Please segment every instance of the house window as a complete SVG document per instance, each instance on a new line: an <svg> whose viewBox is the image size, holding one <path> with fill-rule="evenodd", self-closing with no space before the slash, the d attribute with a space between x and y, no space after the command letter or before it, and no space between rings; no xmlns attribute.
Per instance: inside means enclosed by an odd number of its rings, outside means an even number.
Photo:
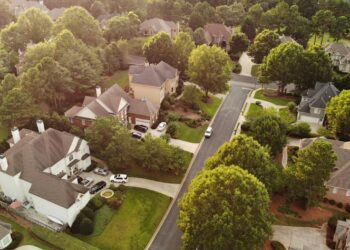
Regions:
<svg viewBox="0 0 350 250"><path fill-rule="evenodd" d="M346 195L346 196L350 196L350 190L347 190Z"/></svg>
<svg viewBox="0 0 350 250"><path fill-rule="evenodd" d="M337 188L333 188L332 193L336 194L338 191L338 189Z"/></svg>
<svg viewBox="0 0 350 250"><path fill-rule="evenodd" d="M82 119L81 122L81 123L84 127L86 124L84 119Z"/></svg>
<svg viewBox="0 0 350 250"><path fill-rule="evenodd" d="M316 114L320 114L321 110L318 108L314 108L314 113Z"/></svg>

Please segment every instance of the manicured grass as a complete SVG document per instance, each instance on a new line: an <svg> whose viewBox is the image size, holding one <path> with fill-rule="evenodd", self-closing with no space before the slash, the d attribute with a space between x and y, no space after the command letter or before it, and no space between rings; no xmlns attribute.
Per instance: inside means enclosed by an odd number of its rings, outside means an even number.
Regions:
<svg viewBox="0 0 350 250"><path fill-rule="evenodd" d="M71 250L81 249L82 250L97 250L99 249L81 240L66 233L62 232L54 232L37 225L34 225L32 229L33 232L40 238L45 240L60 249ZM53 249L51 248L46 248L49 249Z"/></svg>
<svg viewBox="0 0 350 250"><path fill-rule="evenodd" d="M173 183L181 183L182 180L185 172L176 175L172 173L163 172L155 170L146 169L142 167L136 165L126 169L121 169L120 172L127 174L131 177L136 177L149 179L162 182ZM184 156L185 154L186 162L186 168L184 169L187 169L192 159L193 155L194 154L188 153L190 152L183 151Z"/></svg>
<svg viewBox="0 0 350 250"><path fill-rule="evenodd" d="M0 220L7 223L11 224L13 233L14 232L20 232L23 236L23 238L20 244L20 246L23 245L33 245L40 248L44 250L49 250L50 248L49 246L38 240L32 237L28 229L25 228L15 222L11 220L6 217L0 215Z"/></svg>
<svg viewBox="0 0 350 250"><path fill-rule="evenodd" d="M251 74L253 77L257 77L258 76L259 66L261 65L257 64L255 65L253 65L251 70Z"/></svg>
<svg viewBox="0 0 350 250"><path fill-rule="evenodd" d="M256 92L254 96L255 99L258 99L270 102L277 105L283 106L287 106L288 103L293 101L293 99L284 97L273 97L265 96L264 94L264 90L261 89Z"/></svg>
<svg viewBox="0 0 350 250"><path fill-rule="evenodd" d="M296 117L297 118L295 113L291 113L288 108L283 108L279 110L279 114L283 121L284 121L288 124L294 123L296 121Z"/></svg>
<svg viewBox="0 0 350 250"><path fill-rule="evenodd" d="M335 42L334 38L332 37L327 33L324 35L323 42L322 46L323 46L330 43ZM342 39L338 41L336 42L342 44L349 46L350 46L350 40L344 39ZM314 36L311 36L308 42L308 47L310 47L314 45ZM315 45L321 45L321 37L318 37L317 36Z"/></svg>
<svg viewBox="0 0 350 250"><path fill-rule="evenodd" d="M115 84L117 84L123 89L127 87L129 83L128 70L118 70L120 71L116 71L113 75L109 76L106 77L102 82L102 87L106 89L110 87Z"/></svg>
<svg viewBox="0 0 350 250"><path fill-rule="evenodd" d="M115 213L103 233L97 236L79 236L79 238L92 245L104 250L113 250L144 249L149 241L167 209L171 201L171 198L155 192L138 188L128 188L125 200L120 208Z"/></svg>
<svg viewBox="0 0 350 250"><path fill-rule="evenodd" d="M246 116L248 117L246 118L252 119L258 116L263 112L263 108L261 106L254 104L256 103L251 103L250 105Z"/></svg>
<svg viewBox="0 0 350 250"><path fill-rule="evenodd" d="M192 128L181 122L176 122L177 127L176 138L180 140L182 140L194 143L199 143L203 137L208 125L203 125L197 128Z"/></svg>
<svg viewBox="0 0 350 250"><path fill-rule="evenodd" d="M8 126L4 125L5 124L0 123L0 141L5 140L8 138L9 134L9 130Z"/></svg>
<svg viewBox="0 0 350 250"><path fill-rule="evenodd" d="M208 103L204 102L203 102L201 98L197 98L199 99L197 102L198 105L202 111L202 112L206 114L212 118L214 116L222 101L223 100L219 98L214 96L210 96L210 100Z"/></svg>
<svg viewBox="0 0 350 250"><path fill-rule="evenodd" d="M106 205L104 205L104 206L97 210L95 216L95 221L94 230L92 234L92 236L96 236L101 234L109 223L115 212L114 210L110 208Z"/></svg>

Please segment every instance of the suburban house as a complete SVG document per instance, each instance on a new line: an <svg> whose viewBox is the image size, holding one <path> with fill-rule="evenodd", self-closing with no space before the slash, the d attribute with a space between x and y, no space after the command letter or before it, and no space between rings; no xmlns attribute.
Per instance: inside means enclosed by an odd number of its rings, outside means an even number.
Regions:
<svg viewBox="0 0 350 250"><path fill-rule="evenodd" d="M331 43L325 47L325 51L330 55L332 62L333 66L338 67L339 71L346 73L350 73L350 47L337 43Z"/></svg>
<svg viewBox="0 0 350 250"><path fill-rule="evenodd" d="M26 129L19 131L16 127L11 130L12 138L8 140L10 147L7 151L0 155L0 184L1 192L9 199L18 204L24 209L33 209L39 214L53 222L64 225L72 225L76 217L90 200L90 194L88 189L83 186L78 184L77 175L91 165L90 151L86 141L78 137L68 133L59 131L52 128L45 130L43 121L39 120L37 122L38 132Z"/></svg>
<svg viewBox="0 0 350 250"><path fill-rule="evenodd" d="M12 240L11 234L12 232L11 228L11 224L6 223L2 221L0 221L0 249L4 249L11 244Z"/></svg>
<svg viewBox="0 0 350 250"><path fill-rule="evenodd" d="M204 27L204 34L206 42L209 45L213 45L215 44L219 46L224 48L229 49L229 43L230 39L233 34L232 28L228 27L223 24L215 23L209 23L211 24L206 24Z"/></svg>
<svg viewBox="0 0 350 250"><path fill-rule="evenodd" d="M332 172L329 180L327 181L326 186L328 189L326 196L328 198L344 204L350 203L350 142L346 142L328 139L324 139L331 143L334 151L336 153L337 159L336 164ZM319 140L316 138L309 138L307 139L302 139L300 143L300 148L304 148L312 144L313 140Z"/></svg>
<svg viewBox="0 0 350 250"><path fill-rule="evenodd" d="M336 230L334 235L333 240L336 244L335 247L336 250L345 250L349 249L350 245L350 220L347 219L346 221L340 220L337 221L337 225Z"/></svg>
<svg viewBox="0 0 350 250"><path fill-rule="evenodd" d="M324 120L325 114L325 109L327 104L331 98L339 94L339 90L331 83L325 83L317 82L314 89L309 89L303 92L301 96L302 98L298 108L298 112L297 119L299 121L317 124L322 124Z"/></svg>
<svg viewBox="0 0 350 250"><path fill-rule="evenodd" d="M179 74L178 70L174 68L165 62L161 61L161 62L157 64L141 65L134 65L130 66L129 71L129 80L130 92L136 99L147 100L151 101L155 106L160 106L165 96L168 95L174 94L178 85L179 78Z"/></svg>
<svg viewBox="0 0 350 250"><path fill-rule="evenodd" d="M180 28L179 23L175 23L171 21L166 21L162 19L158 18L154 18L146 20L140 24L140 32L145 36L150 36L163 32L167 33L171 38L175 38L176 36L179 32Z"/></svg>
<svg viewBox="0 0 350 250"><path fill-rule="evenodd" d="M145 125L149 127L156 121L160 105L155 105L146 98L142 99L137 99L131 98L117 83L103 93L98 85L96 88L96 97L89 96L85 96L82 106L73 106L72 108L65 112L65 116L69 118L70 122L80 127L88 127L92 122L98 118L111 116L114 117L124 125L126 126L129 124L134 125L138 124Z"/></svg>

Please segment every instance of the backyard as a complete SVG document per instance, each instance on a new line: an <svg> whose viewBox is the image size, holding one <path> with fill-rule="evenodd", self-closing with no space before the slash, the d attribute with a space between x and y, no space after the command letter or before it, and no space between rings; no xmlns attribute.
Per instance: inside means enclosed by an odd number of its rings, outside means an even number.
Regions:
<svg viewBox="0 0 350 250"><path fill-rule="evenodd" d="M288 108L282 108L278 110L278 114L285 123L290 124L295 122L296 120L296 114L291 112L290 112ZM252 119L257 117L262 114L263 114L263 107L254 103L251 103L248 110L247 115L246 115L248 119Z"/></svg>
<svg viewBox="0 0 350 250"><path fill-rule="evenodd" d="M120 87L124 89L128 86L129 82L128 74L128 70L117 70L113 75L109 76L107 76L103 79L101 84L104 89L107 89L113 85L117 83Z"/></svg>
<svg viewBox="0 0 350 250"><path fill-rule="evenodd" d="M149 241L167 209L171 201L171 198L155 192L138 188L127 188L127 194L122 206L114 213L109 223L99 235L95 234L92 236L78 236L81 240L94 246L100 249L111 250L144 249Z"/></svg>
<svg viewBox="0 0 350 250"><path fill-rule="evenodd" d="M276 105L285 106L287 106L289 102L292 102L296 100L294 97L290 96L277 96L277 94L275 90L265 89L261 89L256 92L254 96L255 99L258 99L270 102Z"/></svg>

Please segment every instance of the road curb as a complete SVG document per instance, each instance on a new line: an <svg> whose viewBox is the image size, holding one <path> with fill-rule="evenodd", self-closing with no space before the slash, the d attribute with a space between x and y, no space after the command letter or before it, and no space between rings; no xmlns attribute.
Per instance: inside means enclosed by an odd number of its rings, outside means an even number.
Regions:
<svg viewBox="0 0 350 250"><path fill-rule="evenodd" d="M183 178L176 194L167 210L153 235L149 242L145 248L145 250L150 250L150 248L154 240L161 228L164 223L165 220L170 212L171 208L173 207L175 202L177 202L178 197L179 193L182 188L191 168L192 168L193 163L197 156L199 151L200 150L205 139L205 137L203 136L193 156L189 166ZM215 114L211 120L208 126L212 125L212 124L221 108L228 95L229 94L226 94L217 110Z"/></svg>

